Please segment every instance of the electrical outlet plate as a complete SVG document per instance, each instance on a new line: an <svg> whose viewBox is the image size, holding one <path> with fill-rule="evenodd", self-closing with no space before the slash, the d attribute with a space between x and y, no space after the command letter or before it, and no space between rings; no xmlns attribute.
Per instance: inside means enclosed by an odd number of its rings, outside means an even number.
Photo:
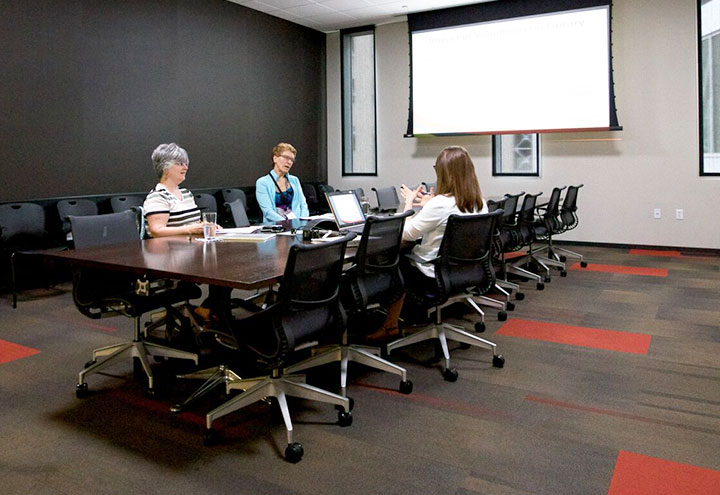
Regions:
<svg viewBox="0 0 720 495"><path fill-rule="evenodd" d="M653 215L655 219L660 219L661 217L661 209L659 208L655 208L653 211Z"/></svg>
<svg viewBox="0 0 720 495"><path fill-rule="evenodd" d="M683 220L684 216L684 212L683 209L676 209L676 219L679 220Z"/></svg>

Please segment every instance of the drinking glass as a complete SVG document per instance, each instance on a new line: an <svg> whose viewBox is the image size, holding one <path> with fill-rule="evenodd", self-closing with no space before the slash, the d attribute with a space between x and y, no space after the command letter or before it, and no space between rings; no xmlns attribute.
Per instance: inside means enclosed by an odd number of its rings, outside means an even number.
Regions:
<svg viewBox="0 0 720 495"><path fill-rule="evenodd" d="M209 242L214 241L216 237L217 223L217 212L205 212L202 214L203 230L203 234L205 241Z"/></svg>

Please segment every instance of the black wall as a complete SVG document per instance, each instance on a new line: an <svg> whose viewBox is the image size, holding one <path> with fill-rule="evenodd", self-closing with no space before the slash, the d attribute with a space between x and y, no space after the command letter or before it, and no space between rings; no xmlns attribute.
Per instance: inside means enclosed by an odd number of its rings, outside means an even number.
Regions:
<svg viewBox="0 0 720 495"><path fill-rule="evenodd" d="M325 34L222 0L1 0L0 11L0 202L52 197L147 191L157 182L149 156L157 144L174 141L188 150L191 162L185 187L198 188L250 185L271 168L270 151L278 141L291 142L298 150L298 159L292 171L306 181L325 179Z"/></svg>

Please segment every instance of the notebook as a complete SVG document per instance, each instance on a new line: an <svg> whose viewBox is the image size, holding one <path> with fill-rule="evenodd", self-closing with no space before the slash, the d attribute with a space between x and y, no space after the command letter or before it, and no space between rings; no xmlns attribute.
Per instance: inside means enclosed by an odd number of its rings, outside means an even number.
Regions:
<svg viewBox="0 0 720 495"><path fill-rule="evenodd" d="M360 234L363 230L366 218L356 194L352 191L336 191L326 193L327 200L339 230L350 231Z"/></svg>

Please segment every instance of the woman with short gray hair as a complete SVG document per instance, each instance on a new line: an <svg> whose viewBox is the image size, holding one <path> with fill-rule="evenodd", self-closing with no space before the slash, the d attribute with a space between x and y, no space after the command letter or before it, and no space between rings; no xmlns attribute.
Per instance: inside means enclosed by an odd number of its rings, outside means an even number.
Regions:
<svg viewBox="0 0 720 495"><path fill-rule="evenodd" d="M202 234L201 213L194 200L193 194L188 190L178 186L185 180L189 162L188 153L175 143L160 144L153 152L151 156L154 168L159 178L159 182L146 198L143 206L148 234L153 237L176 235Z"/></svg>

